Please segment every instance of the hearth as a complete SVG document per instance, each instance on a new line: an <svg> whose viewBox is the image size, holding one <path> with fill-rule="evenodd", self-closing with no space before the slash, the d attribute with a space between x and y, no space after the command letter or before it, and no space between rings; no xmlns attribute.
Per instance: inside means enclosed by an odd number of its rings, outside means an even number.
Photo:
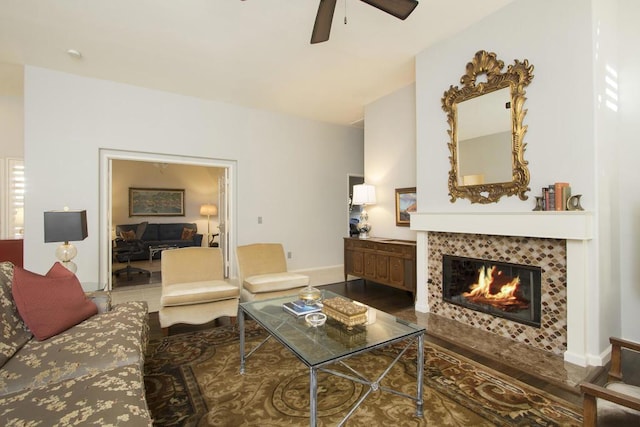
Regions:
<svg viewBox="0 0 640 427"><path fill-rule="evenodd" d="M541 327L541 268L532 266L447 255L443 255L443 289L442 296L444 301L470 309L535 327Z"/></svg>

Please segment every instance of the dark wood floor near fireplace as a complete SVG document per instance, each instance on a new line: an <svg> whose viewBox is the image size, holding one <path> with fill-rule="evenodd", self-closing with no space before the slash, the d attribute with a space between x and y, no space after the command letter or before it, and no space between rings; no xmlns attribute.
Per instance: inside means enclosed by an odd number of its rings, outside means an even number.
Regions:
<svg viewBox="0 0 640 427"><path fill-rule="evenodd" d="M520 344L509 342L505 339L437 316L416 312L413 308L413 296L409 293L386 286L360 280L329 285L322 287L405 319L425 326L428 332L426 340L439 345L505 374L574 403L581 405L582 400L576 382L587 380L602 384L607 380L603 369L571 367L566 369L563 359L558 356L552 356ZM170 328L170 334L174 334L213 327L217 324L229 323L226 318L220 321L198 326L184 325L175 325ZM150 313L151 339L162 338L157 313ZM631 360L624 363L633 363L636 368L640 368L640 360Z"/></svg>

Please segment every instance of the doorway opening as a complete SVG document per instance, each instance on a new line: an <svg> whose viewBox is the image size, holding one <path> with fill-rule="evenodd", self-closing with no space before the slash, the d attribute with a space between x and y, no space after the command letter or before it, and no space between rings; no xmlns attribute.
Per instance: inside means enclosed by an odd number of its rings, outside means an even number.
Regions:
<svg viewBox="0 0 640 427"><path fill-rule="evenodd" d="M177 228L182 232L182 225L196 228L201 247L213 240L223 252L226 277L232 277L235 271L234 249L235 243L235 224L230 220L235 209L233 192L237 162L224 160L113 150L101 150L100 155L100 267L100 277L107 289L114 289L114 283L125 284L130 280L150 284L159 283L159 259L165 242L146 242L132 260L115 250L118 234L126 225L148 223L149 229L148 238L153 230ZM154 191L176 190L182 195L178 211L165 214L132 209L132 196L138 189ZM202 207L216 205L217 215L201 215ZM126 271L127 264L142 269Z"/></svg>
<svg viewBox="0 0 640 427"><path fill-rule="evenodd" d="M357 227L362 209L362 206L358 205L353 205L353 185L359 185L364 183L364 176L360 175L355 175L349 174L348 177L348 237L354 237L359 235L359 231Z"/></svg>

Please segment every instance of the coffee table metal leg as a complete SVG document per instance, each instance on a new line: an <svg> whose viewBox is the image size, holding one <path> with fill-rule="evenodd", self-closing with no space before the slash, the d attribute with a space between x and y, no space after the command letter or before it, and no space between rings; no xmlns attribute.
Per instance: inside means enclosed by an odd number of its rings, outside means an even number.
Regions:
<svg viewBox="0 0 640 427"><path fill-rule="evenodd" d="M315 427L317 422L317 368L310 367L310 426Z"/></svg>
<svg viewBox="0 0 640 427"><path fill-rule="evenodd" d="M417 389L416 414L419 418L423 416L423 385L424 363L424 334L420 334L418 338L417 371Z"/></svg>
<svg viewBox="0 0 640 427"><path fill-rule="evenodd" d="M239 308L237 318L239 330L240 346L240 374L245 374L245 349L244 320L244 314L243 310Z"/></svg>

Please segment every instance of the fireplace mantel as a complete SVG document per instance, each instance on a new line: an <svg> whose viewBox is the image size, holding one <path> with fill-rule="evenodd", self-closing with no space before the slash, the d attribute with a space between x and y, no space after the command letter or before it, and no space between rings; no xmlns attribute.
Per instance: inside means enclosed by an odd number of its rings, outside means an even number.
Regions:
<svg viewBox="0 0 640 427"><path fill-rule="evenodd" d="M418 284L415 310L428 312L426 286L428 274L426 261L429 232L441 232L558 239L565 239L567 250L567 350L564 355L565 361L582 366L603 364L603 356L598 354L588 354L589 329L593 322L584 321L589 318L587 307L597 307L597 295L586 290L593 288L593 278L595 274L589 260L591 255L589 241L594 238L594 221L592 212L580 211L561 211L544 212L533 211L529 212L497 212L493 213L479 212L421 212L411 214L411 229L417 231Z"/></svg>
<svg viewBox="0 0 640 427"><path fill-rule="evenodd" d="M592 213L583 211L534 212L490 213L471 213L423 212L411 214L411 229L418 231L448 232L528 237L555 238L574 240L589 240L593 237L592 224Z"/></svg>

